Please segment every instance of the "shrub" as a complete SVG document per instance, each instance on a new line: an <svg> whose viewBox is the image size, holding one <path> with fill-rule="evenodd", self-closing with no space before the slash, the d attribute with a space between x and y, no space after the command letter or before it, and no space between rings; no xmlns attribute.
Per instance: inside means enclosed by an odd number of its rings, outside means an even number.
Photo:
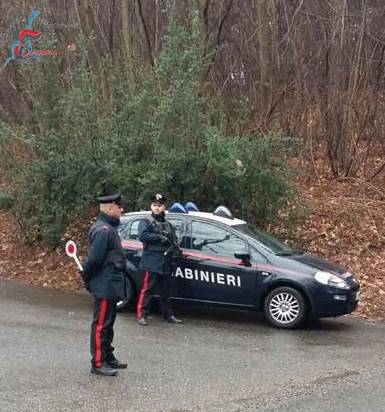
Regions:
<svg viewBox="0 0 385 412"><path fill-rule="evenodd" d="M199 40L196 17L192 16L189 29L182 28L172 21L158 63L141 76L134 85L128 84L121 69L106 60L100 70L91 69L80 60L70 88L59 95L55 84L56 94L47 100L47 92L43 87L35 91L35 116L19 129L4 123L0 126L4 135L18 130L19 142L29 154L29 160L13 163L16 188L15 193L18 216L32 232L36 240L43 240L51 244L57 243L66 225L80 216L94 201L96 193L107 186L119 187L125 195L127 209L147 208L151 192L162 191L168 194L168 198L180 201L195 200L203 210L226 204L236 214L262 225L273 221L279 209L285 206L296 194L285 158L295 143L276 133L261 135L256 133L240 136L228 135L226 119L219 101L209 101L205 97L200 79L202 67L199 57ZM100 73L107 73L103 83L110 91L108 100L100 88ZM46 76L53 85L52 76Z"/></svg>
<svg viewBox="0 0 385 412"><path fill-rule="evenodd" d="M11 208L14 203L14 199L12 195L8 193L4 192L0 192L0 210L7 210L11 209Z"/></svg>

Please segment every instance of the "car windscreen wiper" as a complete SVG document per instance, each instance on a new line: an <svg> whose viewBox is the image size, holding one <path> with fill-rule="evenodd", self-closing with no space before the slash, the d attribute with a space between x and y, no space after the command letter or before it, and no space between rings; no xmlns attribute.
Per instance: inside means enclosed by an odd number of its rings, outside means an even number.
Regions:
<svg viewBox="0 0 385 412"><path fill-rule="evenodd" d="M300 255L304 253L304 252L296 250L291 250L293 251L288 251L280 252L276 253L276 256L287 256Z"/></svg>

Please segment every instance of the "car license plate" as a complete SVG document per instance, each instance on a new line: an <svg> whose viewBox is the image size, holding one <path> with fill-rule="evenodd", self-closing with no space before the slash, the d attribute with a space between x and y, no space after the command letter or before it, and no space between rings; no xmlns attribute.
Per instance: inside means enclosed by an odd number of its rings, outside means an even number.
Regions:
<svg viewBox="0 0 385 412"><path fill-rule="evenodd" d="M358 301L359 301L360 297L360 291L357 291L355 294L355 300Z"/></svg>

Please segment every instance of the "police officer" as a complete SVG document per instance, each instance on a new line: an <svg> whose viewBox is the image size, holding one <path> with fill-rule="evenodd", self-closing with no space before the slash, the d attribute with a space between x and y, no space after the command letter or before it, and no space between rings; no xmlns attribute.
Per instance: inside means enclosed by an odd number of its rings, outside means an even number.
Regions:
<svg viewBox="0 0 385 412"><path fill-rule="evenodd" d="M173 255L178 249L176 236L172 226L165 218L165 197L161 194L157 194L152 197L151 212L151 216L140 221L139 226L139 239L143 244L143 253L139 268L144 270L144 275L143 284L137 306L137 317L139 324L143 326L147 325L147 316L149 312L149 306L155 287L159 288L160 299L162 315L162 320L172 323L181 323L183 322L175 317L171 308L169 300L171 274L172 272Z"/></svg>
<svg viewBox="0 0 385 412"><path fill-rule="evenodd" d="M121 193L98 197L100 204L100 214L95 223L91 226L88 239L89 243L87 256L82 275L87 289L94 296L94 312L91 330L91 372L105 376L115 376L118 369L126 368L127 364L119 362L114 355L112 343L114 334L113 327L116 316L116 302L125 298L125 257L123 252L120 238L116 229L119 224L122 211L121 203L122 199Z"/></svg>

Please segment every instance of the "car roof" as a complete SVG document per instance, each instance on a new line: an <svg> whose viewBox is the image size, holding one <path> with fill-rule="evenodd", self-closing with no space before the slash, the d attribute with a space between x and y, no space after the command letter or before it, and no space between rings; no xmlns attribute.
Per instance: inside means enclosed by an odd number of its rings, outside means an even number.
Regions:
<svg viewBox="0 0 385 412"><path fill-rule="evenodd" d="M207 219L207 220L224 224L228 226L235 226L247 223L240 219L235 218L233 219L227 218L220 216L214 215L213 213L205 212L189 212L187 213L170 213L174 217L193 216L199 218ZM123 217L127 217L137 215L141 215L145 214L146 215L152 213L149 211L141 211L139 212L130 212L123 215ZM167 210L166 213L169 213Z"/></svg>
<svg viewBox="0 0 385 412"><path fill-rule="evenodd" d="M225 224L230 226L234 226L242 224L245 224L246 222L240 219L235 218L233 219L227 218L220 216L214 215L213 213L205 212L189 212L188 215L192 215L193 216L210 220Z"/></svg>

